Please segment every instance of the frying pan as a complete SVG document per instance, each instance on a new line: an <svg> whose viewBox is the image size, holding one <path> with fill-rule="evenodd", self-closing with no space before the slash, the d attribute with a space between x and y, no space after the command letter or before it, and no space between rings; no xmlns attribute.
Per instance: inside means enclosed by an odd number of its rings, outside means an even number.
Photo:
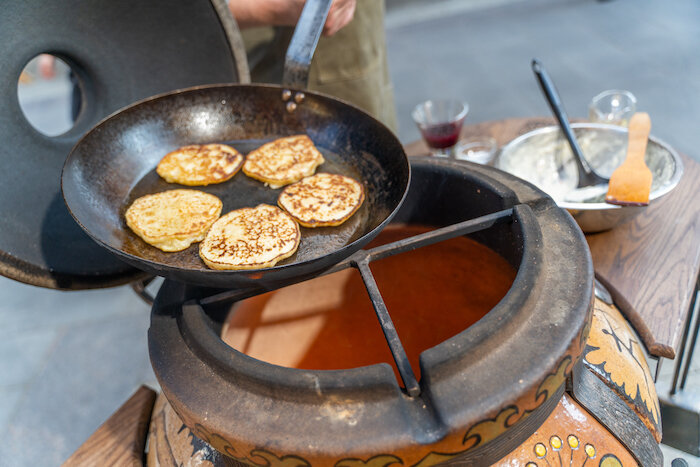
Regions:
<svg viewBox="0 0 700 467"><path fill-rule="evenodd" d="M62 175L62 188L64 199L71 214L89 236L127 262L147 272L183 282L214 287L239 287L274 288L318 274L355 252L374 238L396 213L407 192L410 176L410 168L401 144L388 128L356 107L330 96L298 90L307 80L309 64L330 4L330 0L309 0L305 7L292 39L285 64L285 81L289 86L224 84L195 87L160 95L135 103L106 118L86 134L75 146L66 160ZM210 270L198 256L198 243L181 252L165 253L143 242L125 224L124 211L137 196L183 187L165 182L154 171L164 154L184 145L220 142L230 144L245 154L267 141L294 134L308 134L326 160L317 171L348 175L364 183L366 197L362 207L342 226L311 229L301 227L302 237L297 253L272 268L236 271ZM275 205L280 191L271 189L239 172L230 181L205 187L192 187L218 196L223 202L223 212L264 203Z"/></svg>

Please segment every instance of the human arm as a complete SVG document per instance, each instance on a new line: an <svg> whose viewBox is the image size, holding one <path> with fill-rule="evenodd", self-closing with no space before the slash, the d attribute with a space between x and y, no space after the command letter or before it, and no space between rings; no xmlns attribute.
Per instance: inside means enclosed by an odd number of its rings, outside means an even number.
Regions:
<svg viewBox="0 0 700 467"><path fill-rule="evenodd" d="M295 25L302 11L305 1L301 0L229 0L228 6L239 26L243 29L253 27L269 25L276 26L288 26ZM324 28L323 33L329 36L334 34L350 22L354 15L356 0L334 0L330 8Z"/></svg>

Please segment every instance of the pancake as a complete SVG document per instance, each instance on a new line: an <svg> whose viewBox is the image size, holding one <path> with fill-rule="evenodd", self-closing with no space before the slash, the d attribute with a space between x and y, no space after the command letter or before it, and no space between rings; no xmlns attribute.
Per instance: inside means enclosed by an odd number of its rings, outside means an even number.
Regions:
<svg viewBox="0 0 700 467"><path fill-rule="evenodd" d="M305 227L339 226L354 214L364 201L364 190L362 184L349 177L335 174L320 173L288 186L283 190L278 198L278 205L291 215L298 223Z"/></svg>
<svg viewBox="0 0 700 467"><path fill-rule="evenodd" d="M313 175L317 167L324 162L324 158L307 135L296 135L275 140L261 146L247 155L243 168L243 172L250 177L265 183L272 188L276 188L296 182L307 176Z"/></svg>
<svg viewBox="0 0 700 467"><path fill-rule="evenodd" d="M215 222L200 245L200 257L210 268L225 270L255 269L272 267L279 261L293 255L297 250L301 237L298 224L286 213L275 206L261 204L254 208L241 208L228 213Z"/></svg>
<svg viewBox="0 0 700 467"><path fill-rule="evenodd" d="M222 201L215 196L197 190L185 189L177 189L144 196L137 199L132 203L125 213L126 223L138 236L151 245L166 252L180 251L189 247L192 243L200 241L204 238L207 231L220 215L222 208Z"/></svg>
<svg viewBox="0 0 700 467"><path fill-rule="evenodd" d="M235 148L221 144L207 144L205 145L191 145L182 147L164 156L157 167L157 173L169 183L176 183L189 186L205 186L211 184L221 183L233 177L242 166L244 158Z"/></svg>

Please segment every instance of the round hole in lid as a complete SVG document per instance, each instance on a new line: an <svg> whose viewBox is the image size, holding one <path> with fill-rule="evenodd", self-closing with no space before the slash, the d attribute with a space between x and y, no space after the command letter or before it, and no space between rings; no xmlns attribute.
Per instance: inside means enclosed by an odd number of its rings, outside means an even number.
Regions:
<svg viewBox="0 0 700 467"><path fill-rule="evenodd" d="M79 115L83 99L81 86L77 75L66 61L52 54L44 53L34 57L26 64L18 79L17 92L20 107L24 116L34 129L44 135L52 137L63 134L72 129Z"/></svg>

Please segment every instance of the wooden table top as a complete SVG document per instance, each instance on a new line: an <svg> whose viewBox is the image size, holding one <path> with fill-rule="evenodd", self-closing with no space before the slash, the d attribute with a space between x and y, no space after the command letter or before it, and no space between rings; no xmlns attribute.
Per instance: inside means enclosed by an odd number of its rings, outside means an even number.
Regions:
<svg viewBox="0 0 700 467"><path fill-rule="evenodd" d="M677 353L700 269L700 172L700 165L685 155L681 155L684 165L684 174L678 186L671 192L625 223L609 231L587 235L597 278L608 288L619 308L635 328L651 355L673 359ZM519 135L539 127L555 124L551 118L517 118L465 126L462 132L462 137L487 135L495 137L500 147ZM406 152L410 157L429 153L423 140L406 145Z"/></svg>
<svg viewBox="0 0 700 467"><path fill-rule="evenodd" d="M146 386L142 386L116 411L63 463L61 467L102 466L116 466L143 467L144 451L153 408L156 397L156 392Z"/></svg>

